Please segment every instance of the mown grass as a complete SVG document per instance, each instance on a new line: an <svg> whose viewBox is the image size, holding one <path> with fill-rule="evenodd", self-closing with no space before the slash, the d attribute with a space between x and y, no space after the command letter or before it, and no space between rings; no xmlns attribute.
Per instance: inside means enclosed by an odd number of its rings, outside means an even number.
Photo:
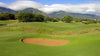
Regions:
<svg viewBox="0 0 100 56"><path fill-rule="evenodd" d="M88 24L90 25L75 23L70 23L72 24L65 23L61 23L57 22L53 23L51 22L47 23L41 22L29 22L31 23L27 22L29 23L19 23L15 24L9 23L12 25L2 25L4 26L0 28L0 56L100 56L99 51L100 53L100 24ZM70 42L69 44L61 46L52 46L54 47L45 46L41 45L31 44L22 43L21 40L22 39L24 38L38 38L55 39L62 39L69 40Z"/></svg>

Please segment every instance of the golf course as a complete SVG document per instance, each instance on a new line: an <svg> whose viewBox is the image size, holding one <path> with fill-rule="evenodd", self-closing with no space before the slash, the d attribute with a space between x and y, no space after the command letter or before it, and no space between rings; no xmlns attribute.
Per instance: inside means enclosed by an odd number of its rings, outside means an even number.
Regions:
<svg viewBox="0 0 100 56"><path fill-rule="evenodd" d="M61 22L18 22L18 20L3 20L5 21L0 21L0 56L100 56L100 24L84 24L76 22L67 23Z"/></svg>

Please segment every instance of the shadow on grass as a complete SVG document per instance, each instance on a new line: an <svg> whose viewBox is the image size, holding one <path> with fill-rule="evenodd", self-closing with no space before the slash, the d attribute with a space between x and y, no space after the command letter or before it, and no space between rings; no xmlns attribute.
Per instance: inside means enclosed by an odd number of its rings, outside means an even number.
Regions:
<svg viewBox="0 0 100 56"><path fill-rule="evenodd" d="M3 26L7 24L5 24L0 24L0 26Z"/></svg>

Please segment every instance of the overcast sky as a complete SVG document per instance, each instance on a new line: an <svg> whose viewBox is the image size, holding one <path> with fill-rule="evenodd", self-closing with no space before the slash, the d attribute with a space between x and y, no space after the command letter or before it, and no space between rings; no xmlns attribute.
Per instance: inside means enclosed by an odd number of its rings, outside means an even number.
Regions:
<svg viewBox="0 0 100 56"><path fill-rule="evenodd" d="M0 0L0 7L5 7L18 11L18 10L22 10L26 8L36 8L47 13L49 13L57 11L61 11L62 10L63 11L77 13L85 13L92 14L96 14L100 15L100 0Z"/></svg>

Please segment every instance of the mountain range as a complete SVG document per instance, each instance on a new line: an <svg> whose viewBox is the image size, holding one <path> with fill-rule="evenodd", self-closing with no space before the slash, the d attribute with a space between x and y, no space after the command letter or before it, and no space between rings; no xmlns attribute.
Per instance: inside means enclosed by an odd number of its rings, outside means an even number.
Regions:
<svg viewBox="0 0 100 56"><path fill-rule="evenodd" d="M95 15L91 14L87 14L75 13L68 12L62 11L57 11L59 12L55 12L48 14L51 15L52 15L59 18L62 18L66 16L73 16L71 17L75 18L88 19L100 19L100 16Z"/></svg>
<svg viewBox="0 0 100 56"><path fill-rule="evenodd" d="M41 14L47 17L57 18L55 17L60 18L62 18L66 16L73 16L71 17L76 18L89 19L96 19L100 20L100 16L95 15L91 14L87 14L75 13L68 12L62 11L53 12L48 14L44 12L34 8L27 8L23 10L17 11L15 11L11 9L3 7L0 7L0 13L7 12L17 14L15 13L22 12L28 12L36 14Z"/></svg>
<svg viewBox="0 0 100 56"><path fill-rule="evenodd" d="M18 12L11 9L3 7L0 7L0 13L7 12L16 14Z"/></svg>
<svg viewBox="0 0 100 56"><path fill-rule="evenodd" d="M53 16L52 16L44 12L34 8L26 8L26 9L19 11L22 12L29 12L35 14L41 14L45 16L46 17L55 17Z"/></svg>

